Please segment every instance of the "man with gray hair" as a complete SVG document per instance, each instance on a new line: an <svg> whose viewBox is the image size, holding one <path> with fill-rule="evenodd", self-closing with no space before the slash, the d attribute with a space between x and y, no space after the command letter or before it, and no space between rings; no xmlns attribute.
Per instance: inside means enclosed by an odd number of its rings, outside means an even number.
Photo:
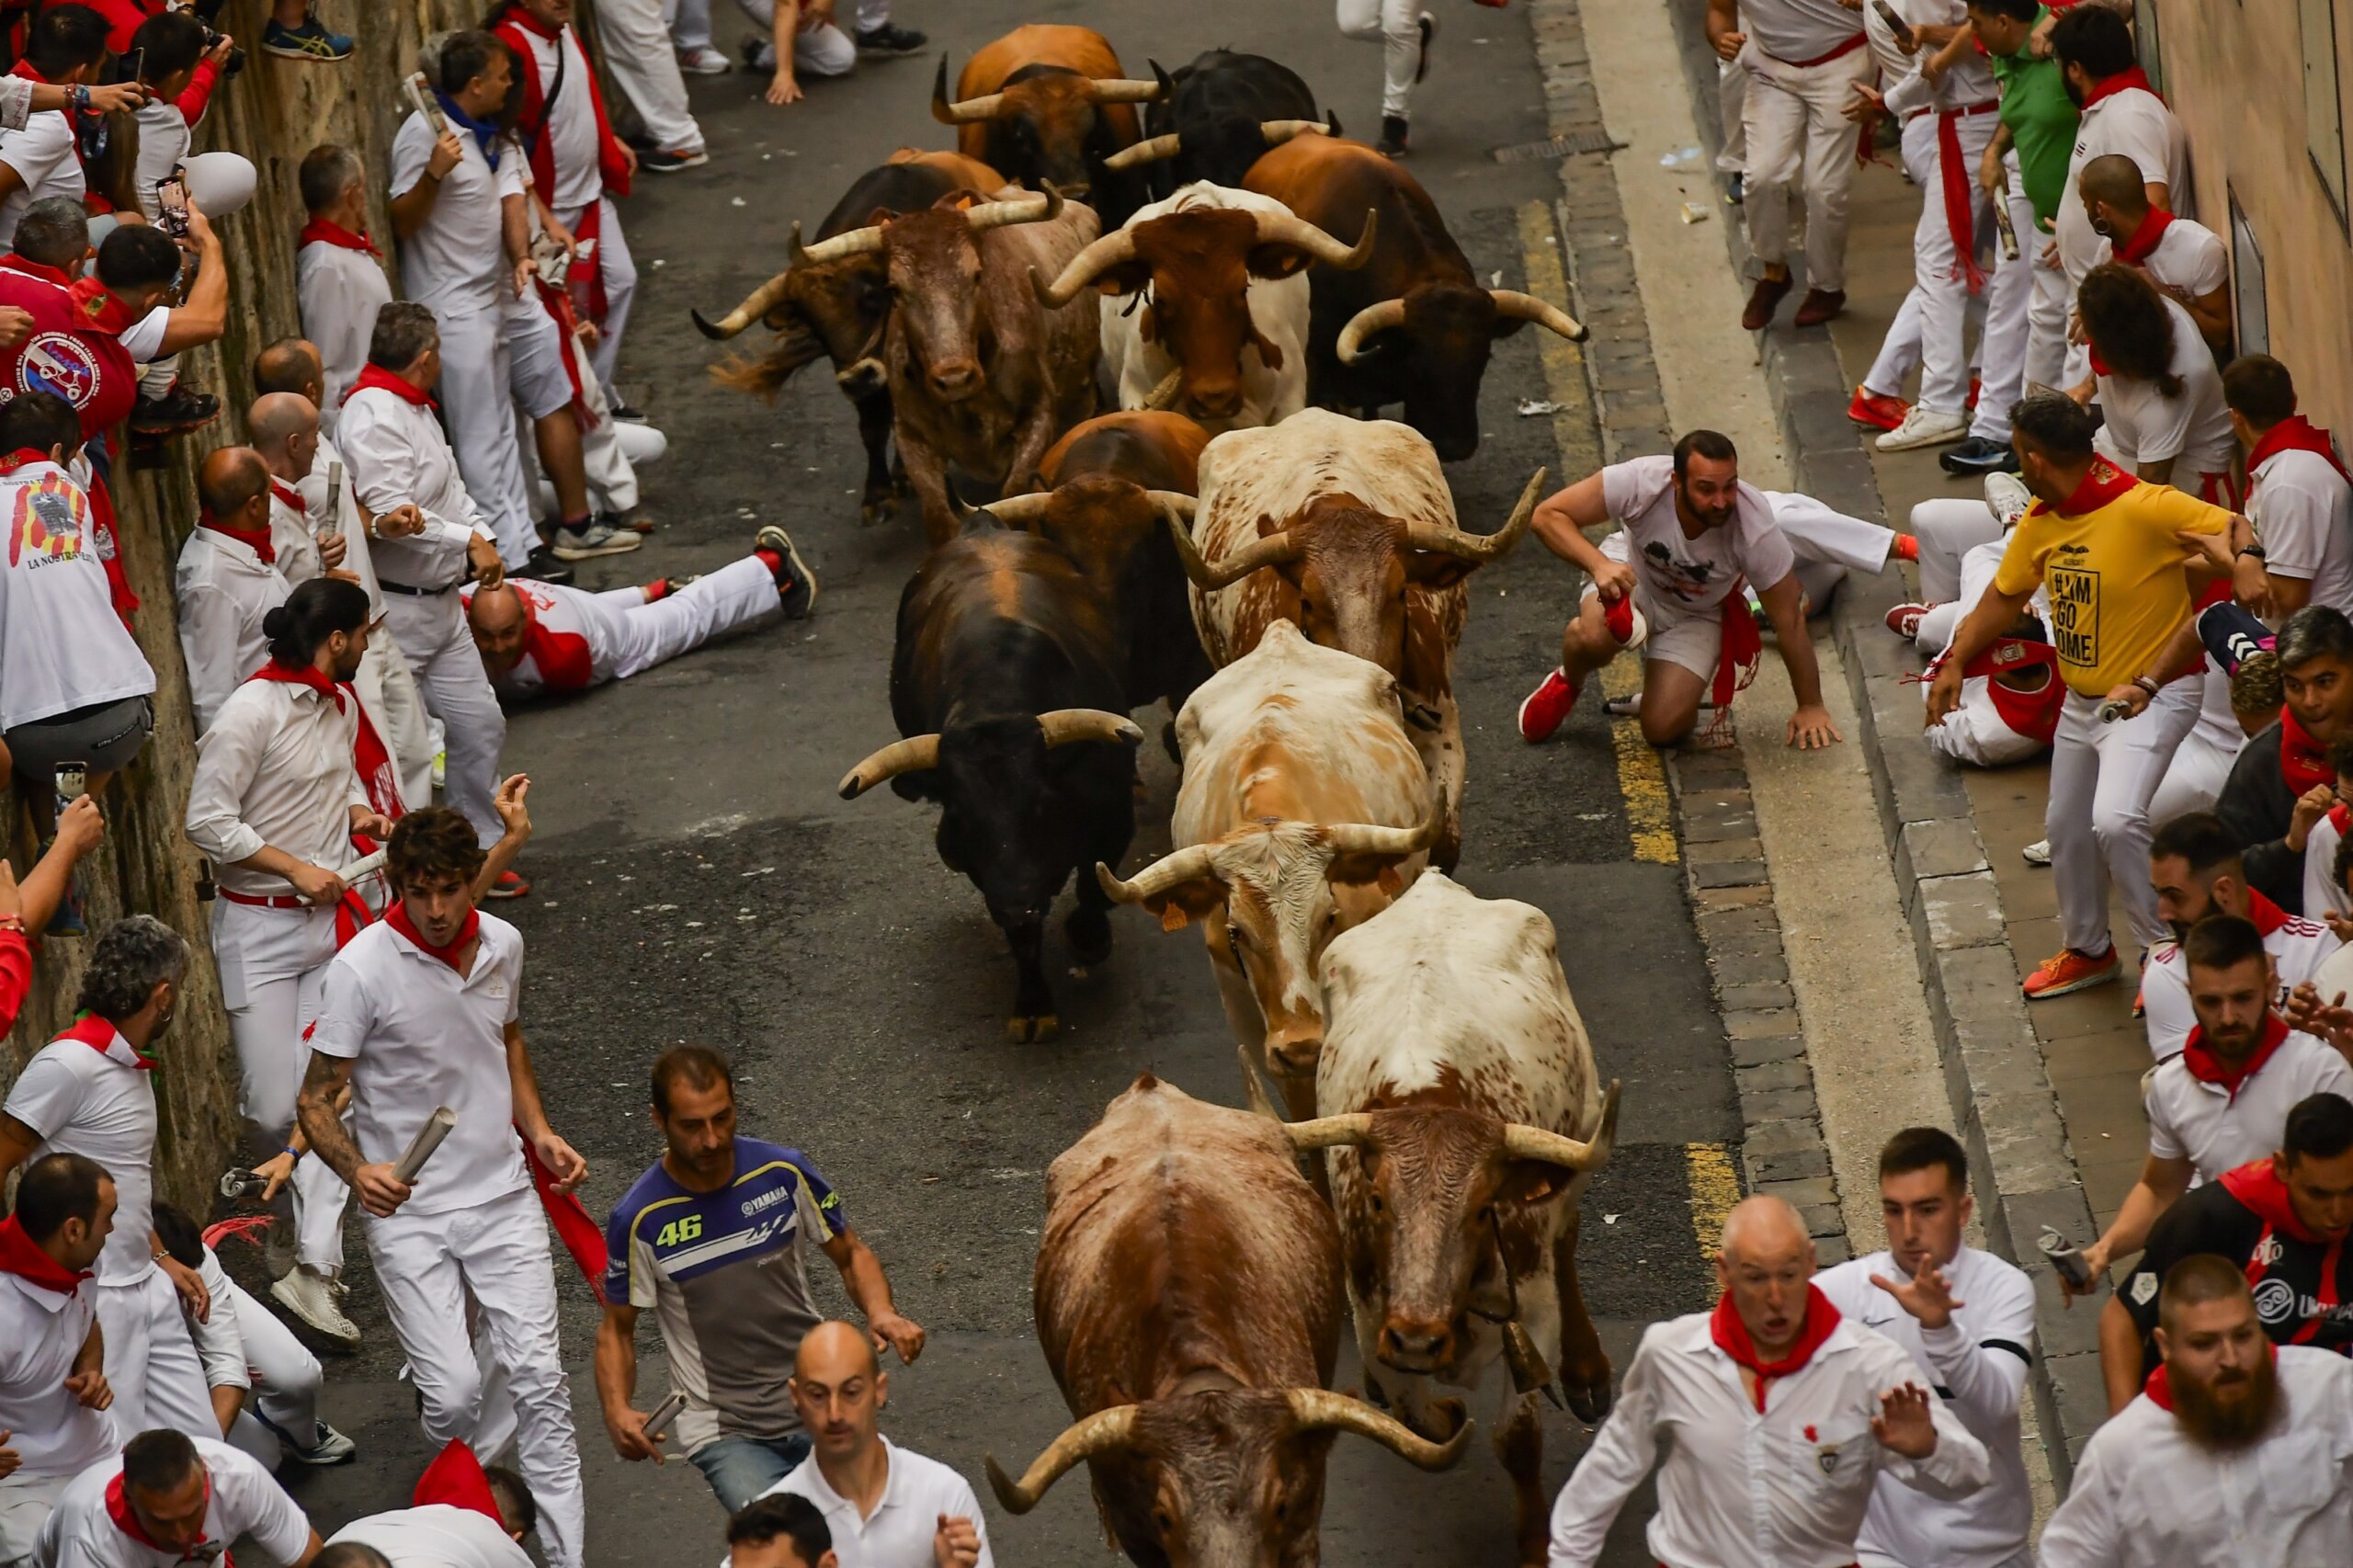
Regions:
<svg viewBox="0 0 2353 1568"><path fill-rule="evenodd" d="M78 1021L30 1059L0 1108L0 1185L25 1162L56 1153L81 1154L106 1169L118 1193L115 1224L97 1262L95 1305L118 1430L133 1433L162 1426L208 1439L219 1434L201 1366L181 1312L181 1298L200 1317L210 1306L199 1274L168 1257L153 1226L153 1161L158 1119L152 1074L158 1062L158 1045L178 1006L190 950L186 939L153 916L134 914L109 926L96 941L77 999Z"/></svg>
<svg viewBox="0 0 2353 1568"><path fill-rule="evenodd" d="M322 432L332 437L344 395L365 366L375 314L392 297L381 250L368 232L366 170L358 153L347 146L326 142L309 151L299 168L299 186L309 219L298 238L298 300L303 334L318 347L325 381L316 403Z"/></svg>
<svg viewBox="0 0 2353 1568"><path fill-rule="evenodd" d="M1646 1331L1608 1418L1554 1506L1550 1568L1592 1568L1614 1517L1666 1447L1646 1541L1654 1559L1677 1565L1850 1562L1876 1481L1885 1472L1938 1499L1963 1497L1985 1484L1990 1468L1984 1447L1916 1381L1918 1369L1900 1346L1843 1315L1813 1284L1815 1248L1798 1212L1779 1198L1751 1197L1733 1208L1724 1225L1715 1267L1723 1292L1714 1310L1654 1324Z"/></svg>

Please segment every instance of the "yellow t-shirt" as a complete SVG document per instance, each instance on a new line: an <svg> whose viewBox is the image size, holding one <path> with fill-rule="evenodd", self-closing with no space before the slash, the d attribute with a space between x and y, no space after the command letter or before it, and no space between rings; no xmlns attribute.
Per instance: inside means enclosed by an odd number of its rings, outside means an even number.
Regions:
<svg viewBox="0 0 2353 1568"><path fill-rule="evenodd" d="M2012 533L1993 584L2005 596L2023 595L2045 585L2051 604L2052 638L2064 681L2076 695L2097 699L2148 670L2192 608L2178 532L2216 533L2228 528L2234 514L2171 487L2137 481L2106 504L2072 517L2039 506L2021 518Z"/></svg>

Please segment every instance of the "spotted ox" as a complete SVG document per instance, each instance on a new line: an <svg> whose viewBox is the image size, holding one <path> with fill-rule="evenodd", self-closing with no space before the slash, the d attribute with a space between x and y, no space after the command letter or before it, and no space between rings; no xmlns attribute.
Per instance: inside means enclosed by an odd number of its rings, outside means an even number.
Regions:
<svg viewBox="0 0 2353 1568"><path fill-rule="evenodd" d="M903 472L894 484L888 452L892 416L880 350L890 298L884 263L879 255L864 253L814 265L805 264L797 224L790 243L795 263L771 278L716 323L690 311L698 330L712 340L733 339L757 320L779 334L764 358L732 358L712 371L719 381L772 403L795 372L822 357L832 359L837 386L856 409L869 467L861 502L861 520L870 524L892 514L905 480ZM995 169L958 153L902 149L888 163L859 176L819 225L821 241L906 212L922 210L961 190L985 197L1006 184Z"/></svg>
<svg viewBox="0 0 2353 1568"><path fill-rule="evenodd" d="M1540 1489L1542 1440L1535 1392L1555 1370L1579 1419L1597 1422L1610 1405L1610 1370L1580 1294L1575 1260L1581 1193L1614 1143L1619 1085L1599 1086L1587 1035L1560 970L1552 924L1528 903L1478 898L1442 873L1428 873L1382 915L1332 942L1321 968L1328 1032L1316 1079L1317 1119L1288 1126L1295 1147L1324 1150L1362 1362L1393 1410L1424 1434L1449 1435L1452 1415L1433 1394L1436 1384L1471 1390L1500 1358L1509 1363L1518 1397L1495 1443L1517 1492L1519 1562L1538 1568L1546 1561L1547 1498Z"/></svg>
<svg viewBox="0 0 2353 1568"><path fill-rule="evenodd" d="M1171 93L1146 107L1144 140L1108 160L1115 168L1151 164L1154 195L1165 196L1182 185L1201 181L1237 187L1262 153L1296 134L1341 134L1336 117L1319 117L1313 91L1296 73L1270 58L1211 49L1171 74Z"/></svg>
<svg viewBox="0 0 2353 1568"><path fill-rule="evenodd" d="M1531 321L1578 342L1586 330L1559 309L1523 292L1483 287L1427 191L1402 166L1359 142L1329 136L1299 136L1273 148L1255 164L1243 182L1247 188L1277 199L1300 217L1352 244L1369 209L1379 213L1380 242L1369 265L1349 272L1319 265L1311 274L1313 299L1309 358L1310 398L1320 404L1376 414L1381 407L1403 403L1404 421L1427 437L1443 460L1461 461L1474 454L1480 439L1477 398L1495 340L1516 333Z"/></svg>
<svg viewBox="0 0 2353 1568"><path fill-rule="evenodd" d="M1051 309L1069 304L1091 286L1100 291L1101 349L1124 409L1177 407L1214 432L1278 423L1304 407L1307 389L1305 343L1311 309L1305 268L1315 260L1344 269L1364 264L1377 233L1370 225L1353 249L1301 221L1270 198L1202 183L1141 209L1126 225L1096 240L1051 283L1039 281L1039 299Z"/></svg>
<svg viewBox="0 0 2353 1568"><path fill-rule="evenodd" d="M1036 189L1050 181L1067 195L1092 202L1110 227L1121 223L1148 196L1148 182L1137 170L1108 168L1107 160L1140 139L1136 106L1158 98L1169 89L1168 78L1155 64L1152 80L1127 78L1108 41L1089 28L1033 23L1017 28L973 53L959 74L955 99L947 97L948 58L943 54L932 91L931 112L937 121L958 128L959 149Z"/></svg>
<svg viewBox="0 0 2353 1568"><path fill-rule="evenodd" d="M1112 898L1147 907L1170 931L1198 920L1249 1085L1260 1062L1276 1075L1294 1113L1308 1115L1324 1025L1315 968L1326 942L1376 915L1422 869L1438 827L1427 775L1402 721L1395 680L1376 665L1308 642L1290 622L1278 620L1251 651L1204 682L1176 719L1185 768L1170 832L1175 851L1124 882L1100 866L1097 873Z"/></svg>
<svg viewBox="0 0 2353 1568"><path fill-rule="evenodd" d="M1059 1477L1086 1461L1108 1535L1139 1568L1313 1568L1318 1551L1325 1464L1336 1434L1355 1431L1426 1470L1445 1470L1460 1457L1467 1432L1431 1443L1358 1400L1328 1391L1340 1324L1338 1246L1330 1212L1304 1178L1281 1131L1261 1117L1198 1101L1146 1073L1111 1103L1098 1124L1052 1163L1032 1290L1038 1340L1074 1420L1015 1481L989 1456L986 1473L1001 1503L1016 1515L1029 1512Z"/></svg>
<svg viewBox="0 0 2353 1568"><path fill-rule="evenodd" d="M1222 434L1203 450L1199 500L1188 538L1178 542L1193 581L1195 621L1212 664L1222 665L1247 653L1275 620L1292 620L1313 640L1371 661L1396 676L1417 747L1438 790L1445 818L1434 860L1450 867L1459 847L1464 756L1449 665L1468 614L1467 575L1508 551L1526 529L1544 474L1538 471L1503 530L1485 538L1461 533L1451 496L1430 442L1405 425L1358 421L1313 407L1275 426Z"/></svg>

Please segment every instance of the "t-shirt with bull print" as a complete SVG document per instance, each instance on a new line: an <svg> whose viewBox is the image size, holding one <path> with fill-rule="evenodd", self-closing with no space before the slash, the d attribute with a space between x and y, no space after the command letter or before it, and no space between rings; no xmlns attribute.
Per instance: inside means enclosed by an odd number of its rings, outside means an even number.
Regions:
<svg viewBox="0 0 2353 1568"><path fill-rule="evenodd" d="M613 1211L607 1229L610 1267L602 1289L605 1301L654 1310L669 1354L673 1386L688 1399L674 1430L688 1454L723 1437L784 1437L801 1429L786 1387L799 1343L822 1318L810 1296L804 1263L810 1245L821 1246L847 1228L841 1199L804 1153L779 1146L738 1137L733 1179L717 1191L698 1194L679 1186L658 1162L642 1175Z"/></svg>
<svg viewBox="0 0 2353 1568"><path fill-rule="evenodd" d="M1603 469L1603 498L1610 516L1623 526L1626 555L1649 603L1689 615L1714 610L1744 577L1751 588L1762 591L1778 584L1794 568L1794 555L1762 492L1741 482L1733 517L1725 526L1705 529L1697 540L1687 536L1677 508L1672 458L1644 455Z"/></svg>

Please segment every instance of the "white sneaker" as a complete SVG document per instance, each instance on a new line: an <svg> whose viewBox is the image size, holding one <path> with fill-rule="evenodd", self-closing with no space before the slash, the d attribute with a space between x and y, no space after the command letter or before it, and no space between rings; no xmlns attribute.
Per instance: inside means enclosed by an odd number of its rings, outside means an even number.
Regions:
<svg viewBox="0 0 2353 1568"><path fill-rule="evenodd" d="M1896 427L1877 437L1875 444L1878 450L1892 452L1954 443L1966 437L1970 420L1965 413L1931 410L1915 403Z"/></svg>
<svg viewBox="0 0 2353 1568"><path fill-rule="evenodd" d="M715 75L727 74L733 68L725 54L717 49L706 45L677 51L677 63L682 73L702 75Z"/></svg>
<svg viewBox="0 0 2353 1568"><path fill-rule="evenodd" d="M271 1295L288 1312L322 1335L349 1349L356 1349L361 1341L360 1330L341 1312L334 1281L329 1277L308 1267L300 1267L272 1285Z"/></svg>
<svg viewBox="0 0 2353 1568"><path fill-rule="evenodd" d="M1995 472L1984 476L1984 490L1987 504L2001 521L2005 530L2010 529L2032 505L2035 498L2020 478L2006 472Z"/></svg>
<svg viewBox="0 0 2353 1568"><path fill-rule="evenodd" d="M2021 851L2023 859L2029 865L2047 868L2051 863L2051 852L2049 843L2046 839L2026 845Z"/></svg>

